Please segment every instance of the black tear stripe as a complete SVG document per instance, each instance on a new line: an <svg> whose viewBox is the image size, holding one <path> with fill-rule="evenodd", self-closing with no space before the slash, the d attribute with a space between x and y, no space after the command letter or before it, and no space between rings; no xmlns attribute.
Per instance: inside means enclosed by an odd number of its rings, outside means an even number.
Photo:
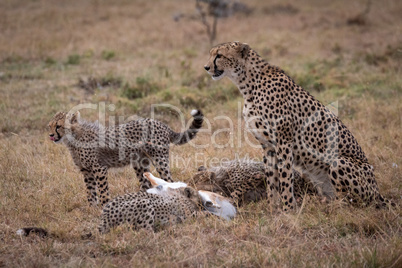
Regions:
<svg viewBox="0 0 402 268"><path fill-rule="evenodd" d="M216 64L216 60L221 56L217 55L215 58L213 64L214 62L214 71L216 72L218 69Z"/></svg>
<svg viewBox="0 0 402 268"><path fill-rule="evenodd" d="M58 140L62 139L61 138L61 136L57 130L57 129L56 127L55 132L56 132L58 136Z"/></svg>

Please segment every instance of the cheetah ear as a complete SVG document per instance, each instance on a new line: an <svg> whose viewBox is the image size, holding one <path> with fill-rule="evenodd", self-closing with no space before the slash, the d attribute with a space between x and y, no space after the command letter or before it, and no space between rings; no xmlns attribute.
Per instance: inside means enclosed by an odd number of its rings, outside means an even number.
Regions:
<svg viewBox="0 0 402 268"><path fill-rule="evenodd" d="M206 171L206 170L205 166L201 166L198 168L198 172L202 171Z"/></svg>
<svg viewBox="0 0 402 268"><path fill-rule="evenodd" d="M216 181L216 173L215 172L211 172L210 175L210 181Z"/></svg>
<svg viewBox="0 0 402 268"><path fill-rule="evenodd" d="M243 59L247 59L250 49L249 45L246 43L240 43L237 49L239 54L240 54Z"/></svg>
<svg viewBox="0 0 402 268"><path fill-rule="evenodd" d="M193 196L194 192L194 190L192 188L188 187L187 186L184 190L184 194L187 198L191 198Z"/></svg>
<svg viewBox="0 0 402 268"><path fill-rule="evenodd" d="M54 117L55 118L61 118L65 116L67 114L64 112L57 112Z"/></svg>
<svg viewBox="0 0 402 268"><path fill-rule="evenodd" d="M71 114L69 113L67 118L69 119L70 124L73 124L78 123L78 122L80 118L80 112L78 111L74 112L76 113Z"/></svg>

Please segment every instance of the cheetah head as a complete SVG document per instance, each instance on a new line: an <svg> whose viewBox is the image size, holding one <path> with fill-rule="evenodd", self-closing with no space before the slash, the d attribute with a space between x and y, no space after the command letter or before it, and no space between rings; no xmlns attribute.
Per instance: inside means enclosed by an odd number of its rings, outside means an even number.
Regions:
<svg viewBox="0 0 402 268"><path fill-rule="evenodd" d="M197 189L202 190L214 192L218 192L223 195L223 191L221 188L216 182L217 181L216 177L216 173L206 170L200 170L200 168L196 174L195 173L192 179L192 183Z"/></svg>
<svg viewBox="0 0 402 268"><path fill-rule="evenodd" d="M49 123L48 126L50 130L49 136L52 141L56 143L61 143L64 139L68 130L72 128L70 127L79 122L78 121L80 116L80 115L78 111L72 114L70 113L60 112L56 113L56 114Z"/></svg>
<svg viewBox="0 0 402 268"><path fill-rule="evenodd" d="M213 47L210 51L210 57L207 63L203 68L211 75L214 80L219 80L226 76L231 79L235 78L239 75L243 68L242 68L246 63L250 49L249 45L244 43L236 42L230 42L222 44Z"/></svg>

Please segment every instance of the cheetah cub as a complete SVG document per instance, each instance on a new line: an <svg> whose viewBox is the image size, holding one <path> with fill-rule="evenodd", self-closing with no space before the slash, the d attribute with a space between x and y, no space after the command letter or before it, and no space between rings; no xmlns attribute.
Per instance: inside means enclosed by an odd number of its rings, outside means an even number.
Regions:
<svg viewBox="0 0 402 268"><path fill-rule="evenodd" d="M279 201L285 211L292 210L297 206L294 194L294 178L293 169L301 170L303 175L316 184L321 185L324 196L330 199L339 198L360 206L364 206L373 203L378 206L386 206L391 203L380 194L374 174L374 170L354 136L338 117L295 82L280 68L271 65L247 44L238 42L230 42L215 46L210 51L210 58L204 67L214 80L219 80L226 76L237 86L244 99L243 116L248 129L260 143L264 153L265 174L267 178L268 194L268 202Z"/></svg>
<svg viewBox="0 0 402 268"><path fill-rule="evenodd" d="M223 162L221 166L212 167L207 170L204 166L200 166L197 173L193 177L191 181L196 189L216 192L224 196L232 198L234 203L240 206L247 203L259 201L263 199L267 199L267 186L266 177L264 171L264 162L254 161L246 159L239 159ZM319 185L314 185L309 181L308 181L295 170L293 170L294 176L294 181L295 195L296 199L301 201L305 194L313 195L315 194L319 195L321 191Z"/></svg>
<svg viewBox="0 0 402 268"><path fill-rule="evenodd" d="M136 229L144 228L150 231L156 231L166 226L173 225L184 221L189 218L199 216L204 216L208 215L208 211L221 217L227 219L233 218L235 213L235 208L225 198L214 193L203 191L198 191L184 183L180 182L175 182L171 183L155 177L149 172L143 174L150 181L154 187L149 189L145 192L132 193L117 197L108 203L103 209L99 229L100 233L107 233L112 228L127 222Z"/></svg>
<svg viewBox="0 0 402 268"><path fill-rule="evenodd" d="M172 181L169 165L169 143L181 145L186 143L195 137L203 122L203 113L198 110L194 110L190 113L193 117L192 125L185 131L178 134L166 125L158 121L150 119L143 119L135 120L113 127L104 127L99 124L84 121L80 119L80 115L78 111L74 114L62 112L58 112L49 123L50 132L49 137L55 143L63 143L68 147L75 164L83 174L87 192L87 197L90 204L94 205L98 203L97 190L102 206L109 201L109 194L107 178L107 172L109 168L121 167L132 164L141 185L141 190L147 190L150 186L149 181L143 178L142 174L150 170L151 162L163 179L167 181Z"/></svg>

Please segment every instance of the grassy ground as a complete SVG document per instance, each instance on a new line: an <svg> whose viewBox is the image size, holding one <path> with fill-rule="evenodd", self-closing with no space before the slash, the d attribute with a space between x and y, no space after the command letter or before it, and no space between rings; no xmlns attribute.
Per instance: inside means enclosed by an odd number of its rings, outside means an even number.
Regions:
<svg viewBox="0 0 402 268"><path fill-rule="evenodd" d="M173 177L187 181L200 164L211 165L222 159L248 156L260 158L260 150L249 145L255 141L245 134L238 116L242 100L236 88L228 81L212 82L202 68L207 59L210 46L202 24L188 17L176 23L172 18L176 13L194 14L194 1L96 1L15 1L0 1L0 267L95 266L100 267L143 266L229 266L262 267L270 266L293 267L402 267L402 222L400 209L402 189L402 38L402 4L398 1L373 2L371 11L360 24L348 22L364 10L365 1L327 1L305 0L285 5L282 1L247 1L254 10L251 15L239 15L219 21L217 43L236 40L246 42L272 63L279 66L320 100L337 108L340 117L355 135L374 167L381 192L400 206L393 210L357 209L334 203L325 206L313 198L306 199L297 213L289 214L268 211L264 201L241 208L238 218L229 223L215 218L194 220L154 234L128 231L124 226L102 237L94 232L100 211L89 207L86 201L83 180L65 147L52 144L47 137L46 125L55 112L86 103L96 104L98 109L81 111L82 117L97 121L100 107L105 103L106 125L111 119L126 118L132 115L151 116L151 104L168 103L178 108L188 120L191 108L203 108L209 123L195 141L202 149L189 145L171 147ZM111 196L138 190L138 184L131 167L110 172ZM47 228L53 235L43 240L34 236L23 238L16 236L15 231L23 226L38 226ZM178 130L182 127L178 114L166 108L158 107L156 116ZM95 234L89 239L81 236L91 231Z"/></svg>

